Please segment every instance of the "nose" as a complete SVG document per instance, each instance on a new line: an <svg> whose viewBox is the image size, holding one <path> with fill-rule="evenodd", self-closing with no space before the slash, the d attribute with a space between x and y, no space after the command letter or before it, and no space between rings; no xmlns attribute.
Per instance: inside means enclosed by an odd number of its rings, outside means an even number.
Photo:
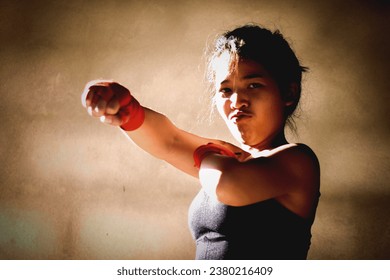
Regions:
<svg viewBox="0 0 390 280"><path fill-rule="evenodd" d="M240 93L236 90L230 97L230 101L231 103L230 105L231 109L239 109L243 107L248 107L249 105L249 100L247 95L241 92Z"/></svg>

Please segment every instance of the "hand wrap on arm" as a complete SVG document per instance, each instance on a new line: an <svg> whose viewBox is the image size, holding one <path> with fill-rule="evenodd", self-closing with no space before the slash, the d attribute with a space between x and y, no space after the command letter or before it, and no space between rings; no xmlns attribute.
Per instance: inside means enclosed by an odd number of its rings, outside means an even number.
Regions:
<svg viewBox="0 0 390 280"><path fill-rule="evenodd" d="M102 93L98 94L108 103L114 95L116 97L119 103L120 107L118 114L122 121L121 128L126 131L132 131L137 129L143 124L145 117L145 113L143 108L137 100L133 97L128 89L119 84L115 82L102 81L95 84L91 87L100 87L104 89Z"/></svg>
<svg viewBox="0 0 390 280"><path fill-rule="evenodd" d="M194 166L198 168L200 168L201 163L204 158L213 153L236 158L236 155L230 150L221 145L216 144L212 143L207 143L209 144L199 146L194 152L193 154L194 162Z"/></svg>
<svg viewBox="0 0 390 280"><path fill-rule="evenodd" d="M123 130L128 131L132 131L137 129L143 124L145 117L145 113L143 108L137 100L132 96L131 95L132 98L130 102L125 106L120 108L119 114L122 120L122 125L120 126Z"/></svg>

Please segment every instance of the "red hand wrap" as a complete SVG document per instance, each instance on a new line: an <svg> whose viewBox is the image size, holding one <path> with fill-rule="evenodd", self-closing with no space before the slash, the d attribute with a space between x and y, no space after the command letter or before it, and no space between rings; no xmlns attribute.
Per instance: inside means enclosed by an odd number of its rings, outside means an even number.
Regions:
<svg viewBox="0 0 390 280"><path fill-rule="evenodd" d="M194 166L198 168L200 168L201 163L204 158L209 155L213 153L227 156L236 158L236 156L233 152L221 145L216 144L212 143L207 143L209 144L199 146L194 152L193 154L194 162Z"/></svg>
<svg viewBox="0 0 390 280"><path fill-rule="evenodd" d="M92 89L95 87L100 89L99 96L103 98L108 103L114 95L117 98L120 106L120 109L118 113L122 121L121 127L123 130L130 131L136 130L138 128L144 123L145 113L143 108L137 100L133 97L128 89L117 83L108 81L99 81L89 88Z"/></svg>
<svg viewBox="0 0 390 280"><path fill-rule="evenodd" d="M134 98L132 98L130 102L125 106L120 109L119 114L121 116L122 122L121 128L126 131L132 131L137 129L143 124L145 117L145 113L143 108L138 101Z"/></svg>

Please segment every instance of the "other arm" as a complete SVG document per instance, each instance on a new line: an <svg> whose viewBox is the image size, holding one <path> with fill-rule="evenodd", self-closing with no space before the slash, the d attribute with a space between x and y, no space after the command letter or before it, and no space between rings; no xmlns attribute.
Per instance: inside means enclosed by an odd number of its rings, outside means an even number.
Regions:
<svg viewBox="0 0 390 280"><path fill-rule="evenodd" d="M204 158L201 165L199 175L202 186L207 192L211 194L215 193L219 201L232 206L242 206L273 198L282 198L290 204L305 216L310 212L311 204L317 197L319 185L320 171L318 161L315 155L308 146L300 144L280 151L270 156L257 158L242 162L238 161L233 158L212 154Z"/></svg>

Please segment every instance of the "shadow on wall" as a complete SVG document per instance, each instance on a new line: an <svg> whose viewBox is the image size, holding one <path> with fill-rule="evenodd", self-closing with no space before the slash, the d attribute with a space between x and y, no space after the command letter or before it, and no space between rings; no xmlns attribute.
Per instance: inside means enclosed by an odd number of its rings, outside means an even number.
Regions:
<svg viewBox="0 0 390 280"><path fill-rule="evenodd" d="M373 194L368 191L365 193L338 194L322 195L319 206L315 223L313 227L313 233L312 246L309 255L309 259L345 259L368 260L375 260L390 259L390 221L388 217L389 211L390 193L377 193ZM382 189L387 189L384 185Z"/></svg>

